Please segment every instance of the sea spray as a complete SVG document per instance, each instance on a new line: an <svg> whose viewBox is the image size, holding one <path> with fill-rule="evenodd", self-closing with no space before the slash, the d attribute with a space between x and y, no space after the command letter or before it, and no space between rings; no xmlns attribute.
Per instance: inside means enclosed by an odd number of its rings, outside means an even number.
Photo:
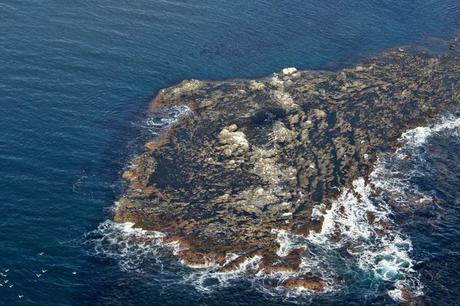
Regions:
<svg viewBox="0 0 460 306"><path fill-rule="evenodd" d="M184 105L175 105L158 114L151 114L145 121L144 125L153 136L159 136L161 132L168 128L179 120L183 116L191 114L191 110L188 106Z"/></svg>
<svg viewBox="0 0 460 306"><path fill-rule="evenodd" d="M408 290L412 296L423 295L423 286L420 281L418 273L414 269L414 261L410 256L412 245L410 238L399 230L397 225L393 219L394 211L401 210L406 207L416 208L433 202L433 197L419 190L411 180L413 174L420 174L420 169L424 164L423 148L428 142L432 136L439 133L448 132L450 137L459 137L460 125L460 117L449 115L440 118L435 125L427 127L418 127L403 133L400 139L401 145L394 154L388 154L379 158L370 176L370 183L366 184L364 178L359 178L353 182L353 187L343 191L337 200L333 202L331 209L325 215L321 232L311 234L308 239L315 244L323 245L327 248L347 246L347 250L355 259L361 269L371 271L376 278L394 284L394 289L389 290L389 294L392 298L402 300L403 291ZM337 242L331 237L338 234L342 237Z"/></svg>
<svg viewBox="0 0 460 306"><path fill-rule="evenodd" d="M323 278L326 284L326 292L337 292L346 285L341 281L345 266L348 269L359 268L377 281L390 284L388 294L395 299L401 299L404 291L410 291L412 296L423 295L423 287L414 268L414 261L410 256L413 247L410 238L401 231L394 219L397 209L406 206L415 207L413 203L419 204L433 197L418 190L411 180L414 170L422 161L421 148L429 142L431 136L448 131L451 137L459 137L460 121L458 117L449 116L440 118L437 123L429 127L417 128L408 131L401 136L401 145L394 154L387 154L380 157L376 163L367 183L364 178L357 178L349 189L343 189L338 197L332 204L330 209L325 212L325 205L318 205L314 214L316 218L324 217L322 229L307 236L295 235L287 231L272 229L280 248L276 251L279 256L286 256L292 250L302 248L306 253L297 272L264 273L258 269L261 259L260 255L247 258L230 271L223 272L218 269L223 265L211 264L195 266L187 266L192 269L182 278L176 281L192 284L200 291L211 292L215 289L224 286L229 286L240 280L249 280L253 287L269 295L281 294L293 299L304 295L318 294L307 290L288 290L280 285L286 278L305 273L315 273ZM108 220L102 223L97 229L86 236L93 245L95 254L107 256L118 260L121 270L138 270L144 260L155 258L159 262L164 254L163 249L176 254L180 251L179 243L171 242L163 243L164 233L133 228L133 223L116 223ZM240 255L229 253L226 264L236 259ZM398 167L408 167L410 171L402 171Z"/></svg>
<svg viewBox="0 0 460 306"><path fill-rule="evenodd" d="M85 243L93 246L91 254L97 256L102 256L116 259L120 267L123 271L138 270L145 259L156 260L159 256L158 252L160 247L166 246L162 243L164 236L162 233L153 231L146 231L139 228L134 228L132 223L117 223L110 220L107 220L100 224L97 229L86 234L86 238Z"/></svg>

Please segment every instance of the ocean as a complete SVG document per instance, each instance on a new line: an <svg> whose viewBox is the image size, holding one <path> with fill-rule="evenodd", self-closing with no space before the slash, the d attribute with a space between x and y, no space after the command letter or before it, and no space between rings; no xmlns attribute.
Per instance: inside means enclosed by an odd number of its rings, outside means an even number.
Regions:
<svg viewBox="0 0 460 306"><path fill-rule="evenodd" d="M401 243L368 250L355 270L338 255L315 258L321 261L330 260L343 282L338 290L318 295L280 293L266 290L261 280L209 275L183 267L165 248L155 245L156 237L150 236L151 244L140 243L139 236L152 235L111 223L114 203L123 191L121 173L133 156L141 150L143 141L173 120L179 110L164 118L148 118L147 107L158 90L186 79L215 79L261 77L286 67L317 70L336 70L392 47L415 45L436 52L444 50L443 40L453 38L460 28L460 3L456 0L315 1L309 0L212 1L208 0L69 1L3 0L0 4L0 274L0 305L289 305L293 304L336 305L390 305L399 303L392 294L398 281L408 282L423 294L423 303L427 305L460 305L460 229L460 131L459 114L447 114L428 128L412 130L402 138L399 154L388 155L381 160L373 181L387 188L389 196L383 203L373 203L388 210L389 217L397 224ZM422 209L402 211L392 210L393 206L402 205L415 197L434 203Z"/></svg>

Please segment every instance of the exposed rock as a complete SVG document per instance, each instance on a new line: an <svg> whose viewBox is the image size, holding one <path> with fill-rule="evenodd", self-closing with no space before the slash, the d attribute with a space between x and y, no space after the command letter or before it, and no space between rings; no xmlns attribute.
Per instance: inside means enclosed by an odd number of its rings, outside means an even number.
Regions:
<svg viewBox="0 0 460 306"><path fill-rule="evenodd" d="M159 145L158 141L150 141L148 142L143 146L147 149L151 151L154 151L158 146Z"/></svg>
<svg viewBox="0 0 460 306"><path fill-rule="evenodd" d="M131 181L135 177L135 173L133 171L129 170L125 170L122 175L122 178L127 181Z"/></svg>
<svg viewBox="0 0 460 306"><path fill-rule="evenodd" d="M302 276L300 277L288 278L287 280L283 281L282 286L292 289L304 289L318 292L324 290L325 286L323 282L319 277L307 276Z"/></svg>
<svg viewBox="0 0 460 306"><path fill-rule="evenodd" d="M173 89L175 90L173 90L176 95L179 95L191 93L196 90L200 88L203 85L202 82L201 82L197 80L185 80L178 86Z"/></svg>
<svg viewBox="0 0 460 306"><path fill-rule="evenodd" d="M218 137L223 147L221 148L226 156L229 156L236 153L240 154L248 150L249 150L249 143L244 133L240 131L236 131L238 127L234 124L224 129L219 133Z"/></svg>
<svg viewBox="0 0 460 306"><path fill-rule="evenodd" d="M282 69L282 74L285 75L291 75L297 72L297 69L294 67L290 67Z"/></svg>
<svg viewBox="0 0 460 306"><path fill-rule="evenodd" d="M413 127L430 123L433 118L444 112L459 110L460 64L458 57L451 55L432 55L421 52L391 50L354 67L336 72L298 71L294 68L288 68L268 78L257 80L201 81L191 80L160 91L151 106L151 112L158 112L176 105L186 104L192 111L170 127L160 137L147 143L145 152L135 159L123 174L128 186L117 207L115 218L117 222L129 221L144 229L160 231L180 242L182 250L176 253L189 266L201 266L216 263L224 265L227 254L239 254L238 258L225 264L222 270L228 270L255 256L261 256L260 269L270 273L291 272L298 269L303 252L294 252L286 259L276 255L279 245L272 230L285 230L301 235L320 230L322 219L320 214L337 195L337 189L349 186L356 177L367 177L379 153L394 149L402 132ZM318 277L307 276L287 279L283 284L287 288L300 287L314 291L324 290L325 284ZM367 219L385 232L390 225L378 221L372 213L367 213Z"/></svg>
<svg viewBox="0 0 460 306"><path fill-rule="evenodd" d="M282 90L275 90L271 92L273 100L274 100L278 102L280 106L286 109L290 109L296 106L297 106L289 93Z"/></svg>
<svg viewBox="0 0 460 306"><path fill-rule="evenodd" d="M266 87L264 83L256 81L250 81L249 86L250 90L255 91L264 90Z"/></svg>

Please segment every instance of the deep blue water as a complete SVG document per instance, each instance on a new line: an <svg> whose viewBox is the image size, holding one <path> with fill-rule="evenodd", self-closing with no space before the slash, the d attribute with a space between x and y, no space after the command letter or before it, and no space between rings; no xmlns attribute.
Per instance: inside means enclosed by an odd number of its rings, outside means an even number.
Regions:
<svg viewBox="0 0 460 306"><path fill-rule="evenodd" d="M145 132L145 110L156 91L184 79L215 79L262 76L289 66L307 69L336 69L388 47L415 44L429 47L437 45L438 39L451 38L460 27L460 2L456 0L314 1L310 0L210 1L104 0L96 1L2 0L0 5L0 270L6 277L0 276L0 305L274 305L299 301L307 303L309 299L287 300L282 296L270 296L246 285L224 287L205 294L189 284L177 281L188 273L172 259L164 259L161 265L153 259L143 259L142 266L151 265L154 269L124 269L118 257L96 254L93 244L87 242L87 235L111 216L111 207L121 191L120 172L138 148ZM460 304L460 283L456 278L460 261L459 202L459 143L452 137L436 137L428 146L423 175L413 178L416 185L439 199L439 206L415 213L402 226L414 242L413 258L418 259L427 305ZM384 291L363 295L351 289L313 301L324 303L373 304L394 303Z"/></svg>

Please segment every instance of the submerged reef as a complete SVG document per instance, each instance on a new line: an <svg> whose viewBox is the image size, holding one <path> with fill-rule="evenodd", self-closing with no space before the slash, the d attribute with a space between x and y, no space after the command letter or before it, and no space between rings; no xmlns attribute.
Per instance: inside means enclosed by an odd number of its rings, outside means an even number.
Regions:
<svg viewBox="0 0 460 306"><path fill-rule="evenodd" d="M324 215L343 188L352 188L353 181L358 178L367 179L380 153L395 150L402 133L411 128L431 123L434 118L446 112L458 111L460 107L460 60L454 52L436 55L417 50L407 51L400 48L386 51L355 66L338 71L300 71L294 68L287 68L269 77L253 80L198 81L190 80L160 91L149 110L157 115L179 105L185 105L190 109L159 136L145 144L145 152L136 157L122 176L128 182L126 191L118 202L114 219L118 222L133 222L136 227L165 233L165 242L176 242L180 248L175 254L186 264L195 268L216 264L222 272L234 270L244 261L258 256L260 273L296 272L306 251L302 248L281 252L278 237L280 231L304 236L321 231ZM299 287L314 291L323 291L325 286L320 276L312 272L284 279L283 285L288 288ZM367 212L368 223L378 222L372 212ZM338 229L331 239L341 239ZM379 227L383 233L387 226L380 223Z"/></svg>

